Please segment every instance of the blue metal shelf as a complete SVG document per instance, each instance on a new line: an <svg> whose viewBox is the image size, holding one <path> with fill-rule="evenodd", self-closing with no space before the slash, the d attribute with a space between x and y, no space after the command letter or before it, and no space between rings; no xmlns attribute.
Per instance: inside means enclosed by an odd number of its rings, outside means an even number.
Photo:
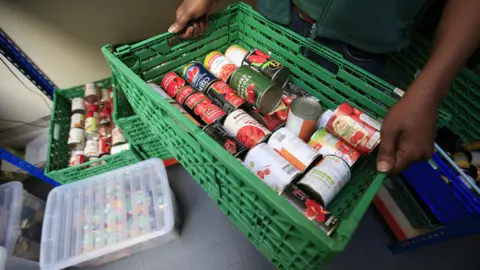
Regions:
<svg viewBox="0 0 480 270"><path fill-rule="evenodd" d="M0 53L19 70L39 89L49 98L52 99L54 91L56 87L29 59L15 44L7 35L4 31L0 29ZM7 161L16 166L26 171L32 175L54 186L58 186L59 184L50 178L44 175L44 171L14 155L0 147L0 159Z"/></svg>

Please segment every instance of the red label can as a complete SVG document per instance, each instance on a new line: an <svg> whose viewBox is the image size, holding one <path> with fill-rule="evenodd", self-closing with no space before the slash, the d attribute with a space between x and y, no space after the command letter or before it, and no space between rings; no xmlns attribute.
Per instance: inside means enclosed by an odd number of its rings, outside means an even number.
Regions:
<svg viewBox="0 0 480 270"><path fill-rule="evenodd" d="M241 109L238 109L228 115L225 121L224 126L227 131L230 135L235 136L246 148L251 148L260 143L264 141L271 132L266 127L262 125L251 116Z"/></svg>
<svg viewBox="0 0 480 270"><path fill-rule="evenodd" d="M87 114L90 112L98 112L99 109L98 108L97 104L93 103L90 103L85 101L85 110Z"/></svg>
<svg viewBox="0 0 480 270"><path fill-rule="evenodd" d="M228 133L221 124L217 123L212 124L207 126L202 130L219 144L223 146L226 151L235 157L240 157L247 152L247 148L242 145L237 139L230 135Z"/></svg>
<svg viewBox="0 0 480 270"><path fill-rule="evenodd" d="M187 97L194 93L195 91L192 87L188 86L184 86L186 87L181 88L177 94L176 99L176 100L180 105L184 105L185 101L186 101Z"/></svg>
<svg viewBox="0 0 480 270"><path fill-rule="evenodd" d="M83 151L72 151L72 154L69 162L69 166L75 166L81 164L82 164L85 162L86 158Z"/></svg>
<svg viewBox="0 0 480 270"><path fill-rule="evenodd" d="M99 127L98 132L98 134L102 137L111 137L112 133L112 129L111 126L107 125L108 126L103 126Z"/></svg>
<svg viewBox="0 0 480 270"><path fill-rule="evenodd" d="M161 86L167 93L170 97L175 98L181 88L185 86L185 80L179 76L174 72L168 72L163 78L161 82Z"/></svg>
<svg viewBox="0 0 480 270"><path fill-rule="evenodd" d="M196 92L188 96L188 97L185 102L185 107L186 105L189 109L193 110L196 105L208 99L202 92Z"/></svg>
<svg viewBox="0 0 480 270"><path fill-rule="evenodd" d="M219 105L222 109L228 113L238 109L247 104L247 101L240 96L235 90L231 88L228 84L223 81L216 81L207 89L206 94L215 104Z"/></svg>
<svg viewBox="0 0 480 270"><path fill-rule="evenodd" d="M321 122L326 123L325 129L340 138L358 151L366 154L372 152L380 142L380 133L381 123L365 114L365 113L355 108L347 103L344 103L337 108L333 114L331 111L327 111L322 115Z"/></svg>
<svg viewBox="0 0 480 270"><path fill-rule="evenodd" d="M98 145L98 153L100 157L101 157L106 154L110 154L111 149L112 145L112 141L111 137L103 137L99 140Z"/></svg>
<svg viewBox="0 0 480 270"><path fill-rule="evenodd" d="M219 107L214 104L213 104L211 100L207 99L197 104L194 108L194 114L199 116L201 120L207 124L211 124L215 122L220 121L225 117L226 113Z"/></svg>

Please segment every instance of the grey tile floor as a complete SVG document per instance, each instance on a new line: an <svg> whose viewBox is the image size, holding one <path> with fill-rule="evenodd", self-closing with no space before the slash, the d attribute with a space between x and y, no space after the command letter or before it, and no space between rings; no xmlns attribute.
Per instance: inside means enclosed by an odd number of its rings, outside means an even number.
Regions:
<svg viewBox="0 0 480 270"><path fill-rule="evenodd" d="M149 250L137 255L97 268L97 270L226 270L275 270L274 266L267 261L263 256L215 205L197 183L181 166L177 165L168 169L170 184L176 196L181 212L182 225L180 238L174 242ZM334 258L326 268L327 270L352 269L407 269L411 270L438 269L451 269L455 268L464 270L479 269L475 262L480 250L480 235L456 240L426 248L395 255L390 253L386 245L393 240L383 222L374 209L370 209L364 218L351 242L344 252Z"/></svg>

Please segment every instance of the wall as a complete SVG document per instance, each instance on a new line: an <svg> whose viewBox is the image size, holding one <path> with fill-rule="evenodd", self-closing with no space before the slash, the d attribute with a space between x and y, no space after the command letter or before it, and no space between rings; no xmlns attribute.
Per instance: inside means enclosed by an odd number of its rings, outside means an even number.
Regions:
<svg viewBox="0 0 480 270"><path fill-rule="evenodd" d="M125 0L40 0L0 0L0 26L50 79L60 88L64 88L107 77L110 73L109 69L100 50L103 45L129 42L139 40L165 32L174 19L175 11L182 0L165 1L155 0L139 0L135 1ZM4 67L0 67L0 118L5 118L30 122L49 113L48 109L38 96L28 92ZM233 0L221 0L217 8L224 7ZM245 1L252 4L255 0Z"/></svg>

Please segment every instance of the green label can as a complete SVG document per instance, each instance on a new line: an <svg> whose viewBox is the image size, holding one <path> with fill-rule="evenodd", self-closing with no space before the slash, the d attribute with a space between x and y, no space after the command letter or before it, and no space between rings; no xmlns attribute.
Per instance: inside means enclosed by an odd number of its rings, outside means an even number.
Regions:
<svg viewBox="0 0 480 270"><path fill-rule="evenodd" d="M245 57L243 61L243 65L247 65L260 72L264 75L270 78L281 86L284 86L288 83L291 72L288 68L283 66L282 64L275 60L271 59L270 55L258 49L252 49Z"/></svg>
<svg viewBox="0 0 480 270"><path fill-rule="evenodd" d="M243 97L252 104L256 106L262 114L269 114L276 108L281 100L283 93L282 88L266 77L247 66L242 66L234 72L230 79L230 85Z"/></svg>

